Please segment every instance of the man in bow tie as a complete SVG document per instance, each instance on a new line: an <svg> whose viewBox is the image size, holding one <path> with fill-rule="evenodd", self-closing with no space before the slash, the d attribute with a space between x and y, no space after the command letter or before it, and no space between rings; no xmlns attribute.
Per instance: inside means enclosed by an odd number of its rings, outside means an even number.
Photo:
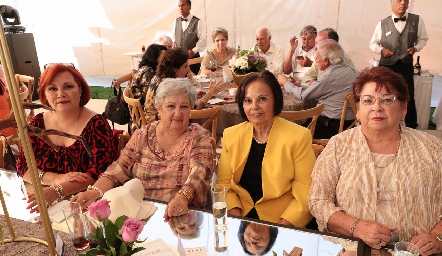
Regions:
<svg viewBox="0 0 442 256"><path fill-rule="evenodd" d="M181 16L174 21L172 33L173 48L183 48L181 49L188 52L189 58L195 58L200 57L199 52L203 52L206 47L206 36L203 22L198 18L190 14L191 6L191 0L178 0L178 6ZM200 68L200 64L196 64L189 67L195 75L198 73Z"/></svg>
<svg viewBox="0 0 442 256"><path fill-rule="evenodd" d="M412 14L406 12L409 5L409 0L391 0L392 15L380 21L377 25L369 45L370 49L374 52L381 55L379 65L387 67L391 69L397 73L402 75L408 86L410 97L407 108L407 114L405 118L406 127L417 128L417 115L414 97L413 62L413 57L414 53L420 51L426 44L429 38L422 18L418 15Z"/></svg>

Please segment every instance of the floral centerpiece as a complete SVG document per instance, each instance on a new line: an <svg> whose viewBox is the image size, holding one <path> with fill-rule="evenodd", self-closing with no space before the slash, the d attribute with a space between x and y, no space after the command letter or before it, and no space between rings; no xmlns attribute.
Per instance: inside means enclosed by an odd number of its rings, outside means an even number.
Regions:
<svg viewBox="0 0 442 256"><path fill-rule="evenodd" d="M258 72L262 71L267 67L267 63L264 57L258 53L257 45L253 50L242 50L239 46L236 52L229 61L229 65L231 68L236 83L238 84L242 79L246 75L252 72Z"/></svg>
<svg viewBox="0 0 442 256"><path fill-rule="evenodd" d="M101 225L96 228L95 233L91 233L86 237L91 241L96 241L98 245L96 248L91 249L85 254L81 254L79 255L94 256L100 255L111 256L125 256L134 254L145 249L134 244L144 242L136 240L142 231L145 225L138 219L134 218L129 218L124 215L117 218L114 223L108 219L111 213L109 203L110 201L103 199L93 203L88 207L91 217L99 221Z"/></svg>

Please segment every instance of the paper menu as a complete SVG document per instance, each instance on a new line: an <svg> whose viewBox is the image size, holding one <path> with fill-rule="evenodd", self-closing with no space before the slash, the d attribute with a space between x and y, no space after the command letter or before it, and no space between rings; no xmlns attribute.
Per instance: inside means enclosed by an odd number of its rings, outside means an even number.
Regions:
<svg viewBox="0 0 442 256"><path fill-rule="evenodd" d="M206 249L205 247L186 248L184 248L180 237L178 239L178 251L180 256L207 256Z"/></svg>
<svg viewBox="0 0 442 256"><path fill-rule="evenodd" d="M139 247L144 247L145 249L133 255L136 256L149 256L153 255L158 256L176 256L176 255L164 242L164 241L159 238L155 240L147 243L143 243L136 245Z"/></svg>

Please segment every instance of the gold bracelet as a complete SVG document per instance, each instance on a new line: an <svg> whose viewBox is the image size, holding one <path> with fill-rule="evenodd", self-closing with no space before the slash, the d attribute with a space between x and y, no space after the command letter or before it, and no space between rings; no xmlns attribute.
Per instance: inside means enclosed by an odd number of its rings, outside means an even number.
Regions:
<svg viewBox="0 0 442 256"><path fill-rule="evenodd" d="M356 227L361 220L362 219L357 219L353 224L350 230L350 237L353 237L354 231Z"/></svg>
<svg viewBox="0 0 442 256"><path fill-rule="evenodd" d="M188 199L188 203L190 204L193 198L192 193L188 190L184 188L183 188L179 190L178 193L179 194L183 195L184 196Z"/></svg>
<svg viewBox="0 0 442 256"><path fill-rule="evenodd" d="M42 171L38 173L40 174L38 176L42 185L47 185L45 184L44 184L43 180L43 176L45 173L46 172Z"/></svg>
<svg viewBox="0 0 442 256"><path fill-rule="evenodd" d="M102 198L104 194L100 189L95 186L89 185L87 188L87 190L95 190L99 192L100 193L100 197L98 198Z"/></svg>
<svg viewBox="0 0 442 256"><path fill-rule="evenodd" d="M204 98L202 98L198 99L204 103L205 106L207 103L207 102L202 99Z"/></svg>

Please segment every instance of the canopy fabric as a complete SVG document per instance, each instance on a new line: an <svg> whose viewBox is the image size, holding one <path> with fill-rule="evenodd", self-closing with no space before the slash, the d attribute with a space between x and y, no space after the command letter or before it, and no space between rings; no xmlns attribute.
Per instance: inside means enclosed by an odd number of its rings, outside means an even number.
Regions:
<svg viewBox="0 0 442 256"><path fill-rule="evenodd" d="M56 62L73 62L85 76L109 76L126 74L130 69L130 57L123 55L127 52L140 51L142 45L148 45L154 42L156 38L165 33L170 35L174 19L179 16L177 0L130 0L124 1L108 0L104 1L90 0L69 1L65 0L27 0L13 1L4 1L18 10L22 23L26 28L26 33L33 33L41 69L45 63ZM289 37L299 34L304 25L313 25L319 30L328 27L335 28L340 36L340 43L359 69L369 66L368 59L380 57L369 49L368 45L377 23L391 14L390 0L281 0L277 1L259 0L193 0L191 13L198 17L204 22L208 38L208 46L213 47L211 32L218 26L226 28L229 33L228 45L234 47L249 48L254 46L256 28L263 26L269 28L272 34L272 42L281 45L287 53ZM425 48L416 54L421 56L420 61L423 70L427 69L434 73L442 74L442 65L440 59L442 55L442 26L436 10L442 9L442 0L410 0L409 12L421 15L430 38Z"/></svg>

